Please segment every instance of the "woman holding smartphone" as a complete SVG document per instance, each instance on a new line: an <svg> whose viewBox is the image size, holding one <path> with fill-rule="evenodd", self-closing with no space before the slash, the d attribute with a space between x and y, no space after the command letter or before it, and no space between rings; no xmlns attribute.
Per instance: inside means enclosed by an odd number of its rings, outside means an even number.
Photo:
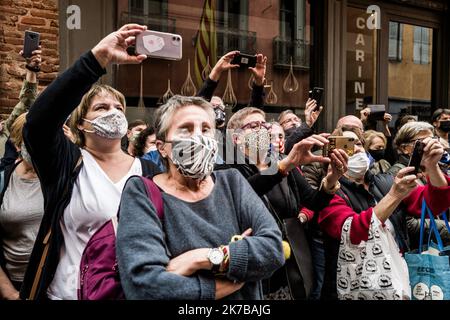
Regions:
<svg viewBox="0 0 450 320"><path fill-rule="evenodd" d="M134 42L134 37L144 31L147 27L134 24L128 24L104 38L93 49L86 53L42 92L29 112L23 134L26 147L30 154L37 174L40 180L45 203L44 214L20 293L21 299L77 299L77 293L81 255L91 236L107 221L117 214L122 188L130 175L151 175L159 171L154 164L130 156L121 150L121 138L127 133L127 120L125 116L125 98L120 92L106 85L91 86L106 72L105 68L112 63L125 64L142 62L146 56L130 56L125 49ZM71 112L70 122L76 141L76 145L64 136L63 125Z"/></svg>
<svg viewBox="0 0 450 320"><path fill-rule="evenodd" d="M344 231L349 231L351 243L347 246L365 246L371 233L370 228L373 221L385 226L395 240L396 248L388 254L399 259L400 263L391 265L392 270L403 276L403 281L395 294L400 299L410 299L409 283L407 279L408 270L401 254L410 250L410 245L406 225L406 215L420 216L423 198L434 214L439 214L450 206L450 178L444 175L439 169L438 162L442 156L444 150L437 140L428 137L422 141L425 145L422 163L426 169L426 177L429 183L425 186L418 186L417 180L422 174L415 175L413 167L407 167L399 171L396 177L386 174L372 175L369 170L369 160L363 146L364 141L360 130L344 126L342 129L335 130L334 135L341 135L355 139L355 154L349 158L347 173L340 180L341 188L333 198L328 206L319 212L318 223L326 236L324 240L326 261L325 276L322 292L322 299L337 299L336 275L338 270L338 255L341 238ZM349 230L343 230L345 224L348 219L352 219Z"/></svg>

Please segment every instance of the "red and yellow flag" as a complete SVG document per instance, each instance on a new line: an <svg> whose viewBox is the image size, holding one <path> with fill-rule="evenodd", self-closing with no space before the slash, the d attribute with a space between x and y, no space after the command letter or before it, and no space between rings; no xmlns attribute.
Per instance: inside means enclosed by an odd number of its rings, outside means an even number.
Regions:
<svg viewBox="0 0 450 320"><path fill-rule="evenodd" d="M209 63L212 68L215 64L217 59L217 41L215 23L215 0L205 0L203 11L201 18L195 46L194 78L200 88L203 82L202 75L203 70L207 64L207 59L209 56Z"/></svg>

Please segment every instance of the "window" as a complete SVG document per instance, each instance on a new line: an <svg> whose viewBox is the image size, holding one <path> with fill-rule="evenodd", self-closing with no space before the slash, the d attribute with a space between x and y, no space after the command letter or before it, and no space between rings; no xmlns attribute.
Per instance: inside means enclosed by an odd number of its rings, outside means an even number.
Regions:
<svg viewBox="0 0 450 320"><path fill-rule="evenodd" d="M415 26L414 29L414 53L413 60L415 64L426 64L430 63L429 53L430 49L430 33L431 29L423 27Z"/></svg>
<svg viewBox="0 0 450 320"><path fill-rule="evenodd" d="M394 61L401 61L402 59L402 52L403 30L403 24L396 22L389 22L389 60Z"/></svg>
<svg viewBox="0 0 450 320"><path fill-rule="evenodd" d="M307 69L309 67L308 54L308 45L306 41L306 18L307 14L306 5L306 0L280 0L280 31L279 35L273 39L274 53L274 65L282 68L290 65L290 60L292 56L293 65L297 68Z"/></svg>
<svg viewBox="0 0 450 320"><path fill-rule="evenodd" d="M168 19L168 5L167 0L130 0L128 12L122 13L122 25L130 22L143 24L148 26L149 29L158 31L171 32L175 32L175 23L172 19Z"/></svg>
<svg viewBox="0 0 450 320"><path fill-rule="evenodd" d="M221 56L226 53L233 50L239 50L242 52L252 54L256 53L256 32L248 32L248 10L249 4L248 0L218 0L217 5L218 14L217 29L218 55Z"/></svg>

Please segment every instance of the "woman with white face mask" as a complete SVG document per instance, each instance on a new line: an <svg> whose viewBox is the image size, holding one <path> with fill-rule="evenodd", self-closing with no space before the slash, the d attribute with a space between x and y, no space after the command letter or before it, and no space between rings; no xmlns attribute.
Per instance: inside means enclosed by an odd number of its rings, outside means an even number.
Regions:
<svg viewBox="0 0 450 320"><path fill-rule="evenodd" d="M121 220L117 235L117 256L123 290L127 299L220 299L226 297L230 299L261 299L261 280L268 277L284 263L280 232L264 205L244 178L236 170L225 170L212 173L219 145L215 139L215 116L212 106L202 98L174 96L164 105L158 108L155 118L157 147L168 171L153 177L153 181L161 191L165 217L162 221L157 217L156 207L148 198L145 185L139 177L132 177L127 183L123 191L119 215ZM237 235L240 240L231 241Z"/></svg>
<svg viewBox="0 0 450 320"><path fill-rule="evenodd" d="M21 299L77 299L77 290L79 286L79 272L81 256L88 241L98 228L117 214L121 193L126 180L132 175L151 175L159 170L152 163L140 160L125 153L121 148L121 140L127 133L127 120L125 116L125 98L120 92L106 85L94 85L106 71L106 67L111 63L141 63L146 56L129 56L126 50L127 46L132 44L135 36L144 31L147 27L130 24L104 38L95 48L81 56L79 60L54 81L38 98L27 115L27 122L24 128L24 141L40 180L45 201L45 211L21 290ZM64 136L63 124L71 113L70 124L76 140L76 145Z"/></svg>
<svg viewBox="0 0 450 320"><path fill-rule="evenodd" d="M349 230L351 247L366 246L370 235L369 231L372 223L379 224L386 229L394 244L395 248L387 254L395 258L398 263L391 264L391 270L403 280L396 286L395 295L400 299L410 299L411 295L409 286L408 269L402 255L410 249L406 223L406 215L420 216L422 203L424 197L433 214L439 214L450 205L450 178L443 175L439 168L438 163L443 153L443 149L436 139L427 138L423 141L425 145L422 165L425 166L429 183L425 186L419 186L416 180L421 177L421 173L417 175L413 174L414 168L407 167L399 171L396 177L386 174L380 174L374 175L369 172L369 160L363 146L364 141L360 130L352 128L344 128L335 130L332 135L343 136L353 138L355 142L354 155L349 157L347 173L340 179L341 187L328 206L320 212L318 221L321 229L326 235L324 243L325 247L326 266L324 284L322 290L322 299L337 299L337 283L336 279L337 271L341 269L337 266L339 248L344 225L348 219L352 219ZM371 295L365 299L374 299Z"/></svg>

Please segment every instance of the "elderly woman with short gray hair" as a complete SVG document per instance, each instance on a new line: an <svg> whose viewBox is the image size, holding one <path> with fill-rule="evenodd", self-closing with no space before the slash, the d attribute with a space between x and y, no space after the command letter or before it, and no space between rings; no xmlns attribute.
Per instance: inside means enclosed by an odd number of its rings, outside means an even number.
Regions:
<svg viewBox="0 0 450 320"><path fill-rule="evenodd" d="M423 140L429 137L434 137L434 128L430 123L418 121L420 122L409 122L403 125L398 132L394 140L394 144L396 145L399 156L398 161L389 169L387 173L395 176L403 168L407 167L414 148L414 145L417 140ZM413 249L419 247L420 218L409 216L407 218L407 223L408 235L410 239L410 247ZM450 245L450 235L443 220L436 219L436 223L442 239L445 245ZM425 231L428 235L430 223L429 219L425 219ZM426 184L426 179L424 176L422 179L418 179L418 183L423 185Z"/></svg>
<svg viewBox="0 0 450 320"><path fill-rule="evenodd" d="M409 160L414 148L414 145L417 140L423 140L428 137L434 137L434 129L432 125L426 122L409 122L404 125L401 128L397 133L395 138L394 143L397 149L399 156L398 161L386 172L394 176L402 169L408 166Z"/></svg>
<svg viewBox="0 0 450 320"><path fill-rule="evenodd" d="M261 280L269 277L284 264L284 258L280 233L275 222L262 202L245 179L235 169L213 172L218 142L214 139L215 127L215 117L212 105L202 98L175 96L159 108L155 117L157 148L167 167L167 172L154 176L153 181L160 190L164 209L164 218L160 220L154 205L148 198L143 181L138 177L131 177L124 188L119 214L120 218L117 235L117 255L123 289L127 299L249 299L262 299Z"/></svg>

